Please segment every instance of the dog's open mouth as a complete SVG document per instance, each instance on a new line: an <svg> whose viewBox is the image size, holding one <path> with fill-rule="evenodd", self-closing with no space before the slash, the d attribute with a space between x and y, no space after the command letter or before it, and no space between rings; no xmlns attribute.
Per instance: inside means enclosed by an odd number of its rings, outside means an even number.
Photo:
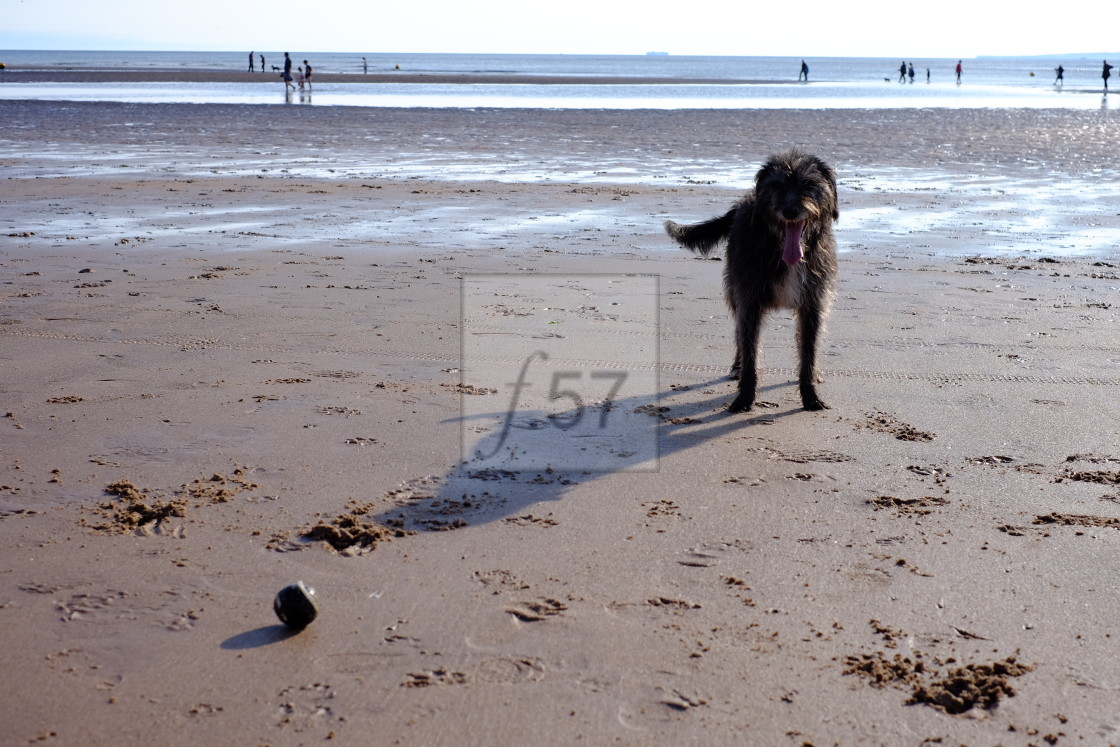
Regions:
<svg viewBox="0 0 1120 747"><path fill-rule="evenodd" d="M801 241L805 225L805 221L785 222L785 235L782 259L787 264L791 266L797 265L803 258L803 253Z"/></svg>

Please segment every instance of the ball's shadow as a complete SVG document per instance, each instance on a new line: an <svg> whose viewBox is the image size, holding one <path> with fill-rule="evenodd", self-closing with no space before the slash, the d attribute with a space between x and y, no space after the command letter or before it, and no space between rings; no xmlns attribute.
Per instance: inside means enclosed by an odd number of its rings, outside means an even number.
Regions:
<svg viewBox="0 0 1120 747"><path fill-rule="evenodd" d="M295 636L299 632L285 625L275 624L237 634L223 641L220 647L225 650L242 650L256 648L280 642Z"/></svg>

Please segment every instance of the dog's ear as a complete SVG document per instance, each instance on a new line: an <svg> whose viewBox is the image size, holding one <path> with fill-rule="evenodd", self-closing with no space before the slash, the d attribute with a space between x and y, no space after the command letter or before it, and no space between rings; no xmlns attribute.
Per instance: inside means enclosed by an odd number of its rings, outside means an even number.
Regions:
<svg viewBox="0 0 1120 747"><path fill-rule="evenodd" d="M776 169L775 158L771 156L759 169L755 176L754 185L756 192L760 185L769 179L773 177Z"/></svg>
<svg viewBox="0 0 1120 747"><path fill-rule="evenodd" d="M816 159L816 166L830 187L831 196L832 217L835 221L839 217L838 208L838 196L836 175L833 169L821 159Z"/></svg>

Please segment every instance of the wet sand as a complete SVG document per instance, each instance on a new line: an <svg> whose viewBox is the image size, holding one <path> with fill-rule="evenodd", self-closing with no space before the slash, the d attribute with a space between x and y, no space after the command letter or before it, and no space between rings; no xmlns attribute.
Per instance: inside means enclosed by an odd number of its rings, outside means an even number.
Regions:
<svg viewBox="0 0 1120 747"><path fill-rule="evenodd" d="M9 675L4 741L70 744L336 743L465 744L1118 744L1117 593L1120 540L1120 344L1116 335L1120 250L1071 253L1070 235L1115 235L1120 217L1107 198L1115 118L1076 112L670 112L387 110L6 102L0 228L0 661ZM698 220L721 212L739 193L707 175L753 170L767 154L794 142L822 155L840 170L842 281L823 350L825 412L805 413L797 400L791 318L775 314L765 325L761 400L752 414L728 416L731 331L718 283L722 264L668 246L660 222ZM510 458L552 458L548 438L587 437L588 465L524 470L479 459L496 441L528 348L544 350L508 441ZM295 636L272 615L272 595L299 578L318 590L322 614ZM583 425L566 431L573 409L546 399L552 374L585 405ZM591 374L626 373L614 410L605 409ZM654 290L609 297L592 286L603 276L622 287L655 277ZM626 414L610 439L580 429ZM652 435L655 458L630 446Z"/></svg>

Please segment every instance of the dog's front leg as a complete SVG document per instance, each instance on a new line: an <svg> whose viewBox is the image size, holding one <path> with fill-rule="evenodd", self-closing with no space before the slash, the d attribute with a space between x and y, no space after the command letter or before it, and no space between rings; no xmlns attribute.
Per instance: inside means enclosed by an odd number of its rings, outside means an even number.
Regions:
<svg viewBox="0 0 1120 747"><path fill-rule="evenodd" d="M740 379L741 363L741 355L738 337L737 326L736 328L736 352L728 375L729 379L736 381ZM738 325L738 317L736 311L735 299L728 292L727 301L733 321Z"/></svg>
<svg viewBox="0 0 1120 747"><path fill-rule="evenodd" d="M804 409L811 411L817 411L830 408L820 398L815 387L818 377L816 365L816 350L823 324L824 313L820 308L804 307L797 309L798 325L798 341L800 360L799 387Z"/></svg>
<svg viewBox="0 0 1120 747"><path fill-rule="evenodd" d="M730 412L737 413L750 411L755 401L757 386L757 357L762 314L762 308L740 304L736 310L736 341L737 347L736 360L739 364L738 393L736 397L728 408Z"/></svg>

